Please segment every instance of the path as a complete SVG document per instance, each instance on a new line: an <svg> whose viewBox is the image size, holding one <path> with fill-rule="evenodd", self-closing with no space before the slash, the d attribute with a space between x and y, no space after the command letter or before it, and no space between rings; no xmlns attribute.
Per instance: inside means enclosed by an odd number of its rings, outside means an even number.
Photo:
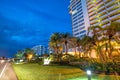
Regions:
<svg viewBox="0 0 120 80"><path fill-rule="evenodd" d="M11 64L12 63L6 62L2 63L0 63L0 80L18 80L16 75Z"/></svg>

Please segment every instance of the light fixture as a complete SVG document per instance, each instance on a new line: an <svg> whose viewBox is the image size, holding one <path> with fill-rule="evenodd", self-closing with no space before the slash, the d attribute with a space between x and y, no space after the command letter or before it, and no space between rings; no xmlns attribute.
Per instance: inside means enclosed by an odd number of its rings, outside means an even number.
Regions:
<svg viewBox="0 0 120 80"><path fill-rule="evenodd" d="M89 70L87 70L87 74L90 75L91 75L91 71Z"/></svg>

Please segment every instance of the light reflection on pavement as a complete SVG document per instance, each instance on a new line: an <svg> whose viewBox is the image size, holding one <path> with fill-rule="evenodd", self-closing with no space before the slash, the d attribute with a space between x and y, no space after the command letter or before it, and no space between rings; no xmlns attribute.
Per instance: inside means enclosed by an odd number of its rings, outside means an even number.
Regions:
<svg viewBox="0 0 120 80"><path fill-rule="evenodd" d="M16 75L12 67L11 63L10 63L6 61L4 62L0 62L0 80L18 80Z"/></svg>

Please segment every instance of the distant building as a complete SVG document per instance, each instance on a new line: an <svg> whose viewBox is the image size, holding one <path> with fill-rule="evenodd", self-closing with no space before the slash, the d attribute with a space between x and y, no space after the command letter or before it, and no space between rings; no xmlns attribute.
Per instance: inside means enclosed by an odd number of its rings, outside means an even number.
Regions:
<svg viewBox="0 0 120 80"><path fill-rule="evenodd" d="M36 45L38 46L34 46L32 49L37 55L41 55L45 54L46 50L45 46L41 45Z"/></svg>

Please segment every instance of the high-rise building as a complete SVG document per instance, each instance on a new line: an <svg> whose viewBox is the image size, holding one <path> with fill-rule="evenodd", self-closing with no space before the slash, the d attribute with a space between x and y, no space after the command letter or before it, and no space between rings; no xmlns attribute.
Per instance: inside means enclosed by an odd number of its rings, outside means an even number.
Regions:
<svg viewBox="0 0 120 80"><path fill-rule="evenodd" d="M108 25L112 22L116 21L117 23L117 21L120 22L120 0L86 0L87 6L89 17L90 25L93 26L97 26L98 25L104 27Z"/></svg>
<svg viewBox="0 0 120 80"><path fill-rule="evenodd" d="M82 38L82 35L83 37L86 33L87 34L88 27L91 26L98 26L96 25L104 27L108 25L112 22L117 21L115 22L120 22L120 0L71 0L70 3L70 7L69 5L70 12L72 19L72 24L73 36Z"/></svg>
<svg viewBox="0 0 120 80"><path fill-rule="evenodd" d="M46 51L45 46L41 45L36 45L38 46L34 46L32 49L37 55L41 55L45 54Z"/></svg>
<svg viewBox="0 0 120 80"><path fill-rule="evenodd" d="M89 22L88 14L87 9L86 1L84 0L71 0L70 3L69 7L72 21L72 28L73 36L82 38L84 36L87 34L87 30L90 25Z"/></svg>

